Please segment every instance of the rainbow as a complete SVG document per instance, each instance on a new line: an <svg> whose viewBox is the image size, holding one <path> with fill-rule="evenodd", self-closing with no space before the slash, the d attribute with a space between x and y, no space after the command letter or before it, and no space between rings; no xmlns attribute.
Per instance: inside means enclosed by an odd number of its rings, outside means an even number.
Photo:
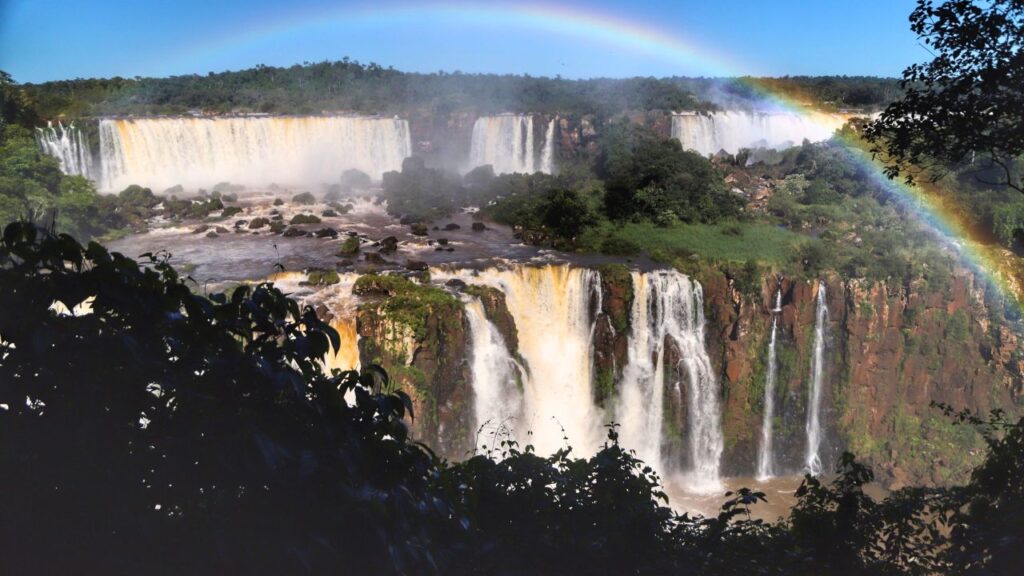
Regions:
<svg viewBox="0 0 1024 576"><path fill-rule="evenodd" d="M752 89L771 107L816 120L809 107L810 99L794 93L783 93L762 80L745 75L744 70L726 55L687 41L670 32L649 24L629 20L620 16L584 8L532 3L492 3L476 5L430 2L376 6L320 8L292 14L274 21L243 25L239 31L190 46L185 55L204 56L268 41L285 41L294 36L318 30L347 26L391 25L398 23L444 22L458 25L514 27L597 42L643 54L679 66L684 74L735 78ZM960 255L962 262L987 281L1007 298L1020 304L1024 292L1011 265L1013 258L1004 251L976 238L954 207L944 201L940 187L933 185L912 186L888 178L856 134L838 135L850 156L883 190L939 233L948 247Z"/></svg>

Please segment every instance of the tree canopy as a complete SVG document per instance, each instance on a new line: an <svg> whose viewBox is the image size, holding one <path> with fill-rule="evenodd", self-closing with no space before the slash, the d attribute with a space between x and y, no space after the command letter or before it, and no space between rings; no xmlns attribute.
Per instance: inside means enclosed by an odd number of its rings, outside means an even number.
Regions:
<svg viewBox="0 0 1024 576"><path fill-rule="evenodd" d="M866 134L888 165L889 176L903 175L910 183L922 175L936 180L952 169L964 168L971 171L983 182L1012 188L1024 193L1024 163L1020 158L1024 151L1024 3L1019 0L919 0L910 18L911 26L935 57L928 63L911 65L903 74L904 95L887 107L878 120L869 126Z"/></svg>

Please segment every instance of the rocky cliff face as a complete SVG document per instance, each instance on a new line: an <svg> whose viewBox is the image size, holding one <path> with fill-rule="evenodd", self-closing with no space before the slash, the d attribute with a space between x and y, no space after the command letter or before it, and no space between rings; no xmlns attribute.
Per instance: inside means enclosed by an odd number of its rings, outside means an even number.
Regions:
<svg viewBox="0 0 1024 576"><path fill-rule="evenodd" d="M468 330L462 305L456 298L437 288L417 285L410 280L393 276L383 277L370 275L359 278L352 292L365 298L357 313L357 326L361 364L378 364L386 370L395 386L409 394L413 401L415 418L411 423L411 432L414 437L436 448L440 454L451 457L462 457L472 446L473 425L471 378L466 360L468 353Z"/></svg>
<svg viewBox="0 0 1024 576"><path fill-rule="evenodd" d="M825 470L831 470L842 450L850 450L874 467L880 480L891 486L952 483L963 480L984 455L984 445L973 429L955 425L931 403L938 402L984 414L997 407L1016 413L1024 382L1024 364L1018 335L1005 320L998 302L990 298L966 269L945 283L921 280L905 285L842 279L834 275L825 277L828 311L824 357L823 422L826 436L821 455ZM781 290L781 310L778 314L774 442L776 470L800 474L805 466L807 409L815 334L815 317L818 282L766 276L756 294L739 294L725 272L712 268L697 273L705 296L706 344L721 384L722 426L726 445L722 458L723 476L750 476L754 473L762 423L768 346L776 291ZM381 364L415 401L414 435L449 457L462 457L471 447L474 428L472 380L467 322L460 300L441 290L398 278L394 286L362 281L358 326L361 362ZM592 301L593 401L613 414L624 367L627 363L633 293L631 272L622 265L602 266L600 296ZM679 349L670 340L665 345L664 449L683 469L687 467L686 377ZM461 290L481 300L487 316L501 334L512 354L517 355L520 336L499 289L465 285Z"/></svg>
<svg viewBox="0 0 1024 576"><path fill-rule="evenodd" d="M931 403L938 402L984 414L997 407L1016 411L1023 381L1017 337L1002 318L998 303L988 302L973 275L964 270L945 285L930 285L922 280L907 286L830 277L826 280L829 314L826 332L823 414L827 436L822 456L826 470L831 470L840 452L848 449L874 466L881 481L894 486L920 483L943 484L961 480L983 455L981 440L970 428L955 426ZM747 299L737 294L723 277L702 277L709 316L708 339L713 358L720 368L724 401L723 425L726 441L722 473L729 475L752 475L763 410L767 347L776 288L783 290L779 329L775 435L776 460L783 470L799 472L803 467L806 438L805 427L815 325L816 283L766 278L759 296Z"/></svg>

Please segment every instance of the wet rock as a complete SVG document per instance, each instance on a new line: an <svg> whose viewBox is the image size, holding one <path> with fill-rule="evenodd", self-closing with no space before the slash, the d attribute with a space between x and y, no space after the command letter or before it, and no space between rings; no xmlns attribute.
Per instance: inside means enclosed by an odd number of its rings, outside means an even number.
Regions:
<svg viewBox="0 0 1024 576"><path fill-rule="evenodd" d="M296 228L289 228L283 232L283 237L300 237L308 235L306 232Z"/></svg>
<svg viewBox="0 0 1024 576"><path fill-rule="evenodd" d="M278 220L270 223L270 231L275 234L279 234L283 232L286 226L282 221Z"/></svg>
<svg viewBox="0 0 1024 576"><path fill-rule="evenodd" d="M371 252L364 254L364 259L367 263L374 264L384 265L389 263L380 253Z"/></svg>
<svg viewBox="0 0 1024 576"><path fill-rule="evenodd" d="M411 223L410 226L410 230L413 235L420 236L426 236L428 233L428 228L425 224L419 223Z"/></svg>
<svg viewBox="0 0 1024 576"><path fill-rule="evenodd" d="M326 218L335 217L339 216L338 215L333 209L327 209L322 212L322 216Z"/></svg>
<svg viewBox="0 0 1024 576"><path fill-rule="evenodd" d="M455 288L460 290L466 287L468 285L462 280L457 278L453 278L445 282L445 286Z"/></svg>
<svg viewBox="0 0 1024 576"><path fill-rule="evenodd" d="M206 232L212 228L208 225L204 224L199 226L192 230L191 234L200 234Z"/></svg>
<svg viewBox="0 0 1024 576"><path fill-rule="evenodd" d="M239 220L235 222L234 227L236 228L240 228L244 227L248 224L248 220Z"/></svg>
<svg viewBox="0 0 1024 576"><path fill-rule="evenodd" d="M257 217L250 221L248 225L248 229L259 229L267 226L271 224L271 222L269 219L262 217Z"/></svg>
<svg viewBox="0 0 1024 576"><path fill-rule="evenodd" d="M457 230L461 229L461 225L454 223L449 223L444 226L442 230L449 231Z"/></svg>
<svg viewBox="0 0 1024 576"><path fill-rule="evenodd" d="M487 286L472 284L464 287L465 294L479 298L486 316L500 333L506 345L511 352L518 353L518 331L513 317L508 309L505 293L498 289Z"/></svg>
<svg viewBox="0 0 1024 576"><path fill-rule="evenodd" d="M292 197L291 201L293 204L306 205L311 205L316 203L316 199L311 192L303 192Z"/></svg>
<svg viewBox="0 0 1024 576"><path fill-rule="evenodd" d="M278 198L277 198L273 201L273 205L276 206L280 206L284 204L284 202L282 199Z"/></svg>
<svg viewBox="0 0 1024 576"><path fill-rule="evenodd" d="M206 234L207 239L208 238L217 238L219 237L218 233L214 231L211 231Z"/></svg>
<svg viewBox="0 0 1024 576"><path fill-rule="evenodd" d="M317 224L321 223L321 219L316 216L311 214L298 214L293 216L289 223L292 225Z"/></svg>
<svg viewBox="0 0 1024 576"><path fill-rule="evenodd" d="M475 231L483 231L487 229L487 228L483 222L473 222L472 225L472 230Z"/></svg>
<svg viewBox="0 0 1024 576"><path fill-rule="evenodd" d="M226 228L222 226L216 226L215 229L216 233L221 234L228 234L230 231Z"/></svg>
<svg viewBox="0 0 1024 576"><path fill-rule="evenodd" d="M406 269L413 271L423 271L428 269L428 266L426 262L415 260L409 259L405 265Z"/></svg>
<svg viewBox="0 0 1024 576"><path fill-rule="evenodd" d="M447 246L449 242L450 241L446 238L439 238L437 241L438 244L442 246Z"/></svg>
<svg viewBox="0 0 1024 576"><path fill-rule="evenodd" d="M394 253L397 249L397 238L393 236L390 236L385 238L380 241L380 253Z"/></svg>
<svg viewBox="0 0 1024 576"><path fill-rule="evenodd" d="M225 208L224 208L222 212L222 216L227 218L238 214L242 212L242 208L235 206L230 206Z"/></svg>
<svg viewBox="0 0 1024 576"><path fill-rule="evenodd" d="M330 227L325 227L320 229L313 233L314 236L318 238L337 238L338 234L336 230Z"/></svg>
<svg viewBox="0 0 1024 576"><path fill-rule="evenodd" d="M347 268L355 265L354 261L350 259L343 259L338 261L336 265L337 268Z"/></svg>
<svg viewBox="0 0 1024 576"><path fill-rule="evenodd" d="M403 225L409 225L417 222L418 220L412 216L406 215L400 218L399 223Z"/></svg>
<svg viewBox="0 0 1024 576"><path fill-rule="evenodd" d="M340 282L340 278L337 272L333 270L321 269L310 269L307 274L307 281L310 285L317 286L333 285Z"/></svg>

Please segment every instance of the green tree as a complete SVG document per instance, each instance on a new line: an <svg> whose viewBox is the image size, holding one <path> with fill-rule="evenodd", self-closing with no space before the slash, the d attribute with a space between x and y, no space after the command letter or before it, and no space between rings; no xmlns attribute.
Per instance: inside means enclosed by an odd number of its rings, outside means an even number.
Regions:
<svg viewBox="0 0 1024 576"><path fill-rule="evenodd" d="M921 174L933 179L941 178L951 167L971 166L982 180L1024 192L1019 156L1024 153L1024 119L1020 116L1024 105L1024 4L1018 0L920 0L910 17L911 27L935 56L929 63L910 65L903 74L904 95L887 107L878 120L869 126L866 134L888 163L887 173L893 177L902 173L910 183Z"/></svg>
<svg viewBox="0 0 1024 576"><path fill-rule="evenodd" d="M686 222L702 222L709 223L737 215L742 207L742 201L728 191L722 176L708 160L693 152L683 151L679 141L660 138L650 129L621 120L608 126L602 142L602 148L597 163L597 173L605 182L605 197L607 216L612 219L650 221L669 225L676 219Z"/></svg>

